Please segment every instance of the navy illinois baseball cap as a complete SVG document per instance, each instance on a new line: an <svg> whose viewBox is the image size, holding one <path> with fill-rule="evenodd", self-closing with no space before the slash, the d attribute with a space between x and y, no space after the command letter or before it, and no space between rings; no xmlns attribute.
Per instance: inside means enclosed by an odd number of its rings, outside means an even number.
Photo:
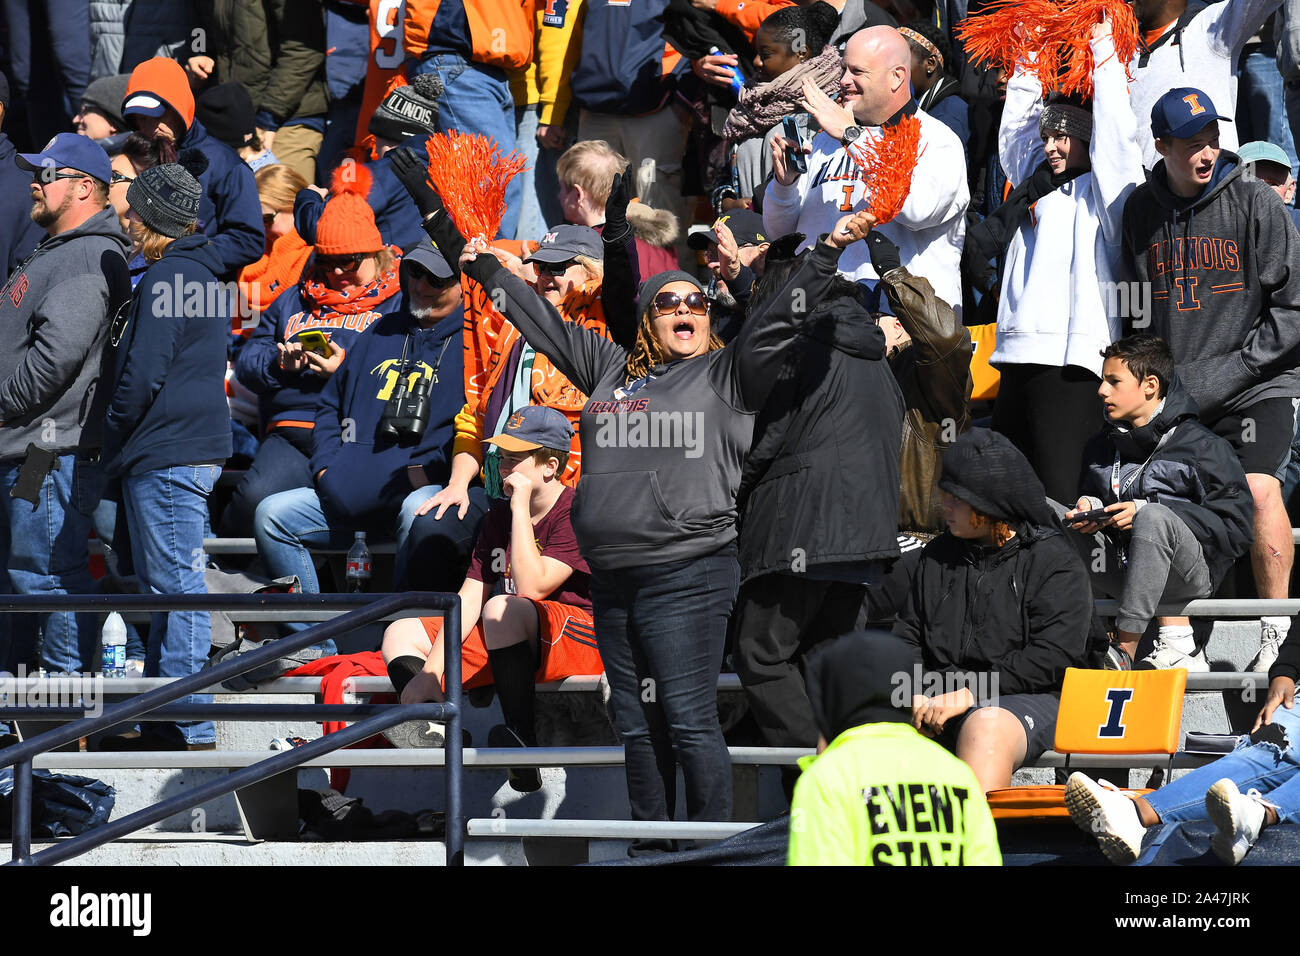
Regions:
<svg viewBox="0 0 1300 956"><path fill-rule="evenodd" d="M1219 114L1209 96L1202 91L1194 88L1175 88L1164 94L1153 106L1151 114L1151 127L1154 138L1186 139L1195 135L1211 122L1218 120L1232 121L1232 117Z"/></svg>
<svg viewBox="0 0 1300 956"><path fill-rule="evenodd" d="M61 168L71 168L108 184L112 178L111 162L104 149L88 137L70 132L63 132L51 139L40 153L20 153L15 158L16 164L22 169L35 173L48 171L51 175Z"/></svg>
<svg viewBox="0 0 1300 956"><path fill-rule="evenodd" d="M525 258L524 262L538 262L556 264L571 260L578 255L586 256L598 261L603 260L603 247L600 235L589 226L562 224L547 232L536 250Z"/></svg>
<svg viewBox="0 0 1300 956"><path fill-rule="evenodd" d="M486 444L491 444L510 452L524 452L543 447L561 451L568 450L574 433L566 416L557 410L546 406L527 405L513 413L509 418L504 432L486 440Z"/></svg>

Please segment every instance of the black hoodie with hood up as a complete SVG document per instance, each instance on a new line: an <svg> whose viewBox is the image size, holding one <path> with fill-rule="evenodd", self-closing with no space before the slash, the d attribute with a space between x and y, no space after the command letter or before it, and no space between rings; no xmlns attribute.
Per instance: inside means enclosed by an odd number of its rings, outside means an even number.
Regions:
<svg viewBox="0 0 1300 956"><path fill-rule="evenodd" d="M904 407L899 389L885 357L885 337L870 315L853 297L827 297L810 315L787 354L772 391L755 424L755 439L742 471L739 552L743 581L771 572L815 573L816 565L857 565L898 556L897 521L900 488L899 463Z"/></svg>
<svg viewBox="0 0 1300 956"><path fill-rule="evenodd" d="M1189 527L1200 544L1216 588L1233 562L1249 550L1253 537L1253 503L1244 472L1230 444L1198 422L1196 405L1176 377L1171 383L1161 407L1146 425L1135 428L1111 422L1085 447L1080 493L1097 500L1096 508L1123 500L1155 502L1168 507ZM1112 492L1112 477L1116 476L1123 495Z"/></svg>
<svg viewBox="0 0 1300 956"><path fill-rule="evenodd" d="M1169 189L1164 160L1157 164L1149 179L1132 193L1123 212L1122 267L1141 293L1139 308L1131 308L1124 332L1149 331L1165 339L1172 349L1178 375L1208 423L1269 398L1300 396L1300 370L1297 366L1297 349L1300 345L1300 236L1276 193L1265 182L1244 177L1238 156L1226 150L1220 153L1211 181L1197 198L1183 200Z"/></svg>
<svg viewBox="0 0 1300 956"><path fill-rule="evenodd" d="M1000 549L943 533L926 547L893 631L916 646L917 659L927 672L972 674L973 687L995 688L999 694L1058 693L1067 667L1097 667L1106 639L1096 624L1088 571L1048 507L1043 487L1026 459L1003 435L976 427L960 436L945 454L939 487L992 518L1009 522L1016 532Z"/></svg>

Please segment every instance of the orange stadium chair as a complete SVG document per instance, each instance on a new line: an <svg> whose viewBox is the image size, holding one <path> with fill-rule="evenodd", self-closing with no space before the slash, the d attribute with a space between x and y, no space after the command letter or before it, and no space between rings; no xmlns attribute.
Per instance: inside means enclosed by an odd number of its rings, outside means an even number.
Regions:
<svg viewBox="0 0 1300 956"><path fill-rule="evenodd" d="M1066 755L1066 768L1072 754L1109 755L1168 754L1170 771L1179 744L1181 715L1187 677L1186 669L1118 671L1068 668L1063 683L1054 743L1055 751ZM995 820L1044 820L1068 818L1063 784L1002 788L985 794ZM1141 795L1149 789L1127 791Z"/></svg>

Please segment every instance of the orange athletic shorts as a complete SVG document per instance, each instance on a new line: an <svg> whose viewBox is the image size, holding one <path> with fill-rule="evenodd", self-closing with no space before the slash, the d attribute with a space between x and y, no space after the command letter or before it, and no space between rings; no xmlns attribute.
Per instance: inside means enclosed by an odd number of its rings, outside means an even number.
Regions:
<svg viewBox="0 0 1300 956"><path fill-rule="evenodd" d="M536 683L557 681L569 676L601 674L603 669L594 634L594 618L589 610L557 602L541 600L532 602L538 614L540 663L535 675ZM480 622L462 644L462 679L464 689L493 685L494 681ZM436 641L442 625L442 617L420 618L431 643Z"/></svg>

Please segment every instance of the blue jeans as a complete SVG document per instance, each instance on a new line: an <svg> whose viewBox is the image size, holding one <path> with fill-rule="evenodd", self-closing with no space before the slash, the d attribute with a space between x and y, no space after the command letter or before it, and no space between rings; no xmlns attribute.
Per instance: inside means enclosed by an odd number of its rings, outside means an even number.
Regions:
<svg viewBox="0 0 1300 956"><path fill-rule="evenodd" d="M236 537L251 536L255 511L260 502L271 495L288 490L310 486L312 479L309 456L286 435L277 430L271 432L262 443L245 474L235 489L220 519L220 531L223 536ZM310 437L300 443L310 449Z"/></svg>
<svg viewBox="0 0 1300 956"><path fill-rule="evenodd" d="M202 542L209 534L208 498L220 474L220 465L179 465L123 477L122 487L135 567L142 589L152 594L208 594L203 576L207 564ZM204 610L153 614L143 674L147 677L187 677L205 666L211 646L209 613ZM215 727L210 721L174 724L186 744L215 742ZM210 695L185 697L184 703L210 703ZM153 724L151 732L171 736L167 725Z"/></svg>
<svg viewBox="0 0 1300 956"><path fill-rule="evenodd" d="M477 133L491 138L505 155L516 148L514 104L505 72L499 68L473 63L456 54L445 53L432 55L408 65L408 74L412 80L417 75L429 73L438 75L443 82L444 93L439 102L437 132L456 130L463 133ZM508 238L516 234L523 195L521 176L515 176L506 189L506 211L498 235Z"/></svg>
<svg viewBox="0 0 1300 956"><path fill-rule="evenodd" d="M1278 806L1279 823L1300 823L1300 708L1292 710L1279 706L1274 712L1272 721L1285 731L1286 746L1281 749L1270 743L1251 743L1248 735L1240 737L1234 750L1212 763L1196 769L1146 796L1146 800L1164 823L1206 819L1205 796L1210 786L1222 778L1231 778L1241 791L1256 789L1270 802Z"/></svg>
<svg viewBox="0 0 1300 956"><path fill-rule="evenodd" d="M538 240L554 226L564 222L564 215L559 199L559 183L556 169L560 151L541 147L536 138L539 122L538 106L516 107L516 122L517 150L527 159L528 167L518 177L521 183L522 197L519 220L514 238L521 241Z"/></svg>
<svg viewBox="0 0 1300 956"><path fill-rule="evenodd" d="M685 778L688 820L728 821L732 811L732 781L729 755L718 718L716 682L721 668L728 621L736 600L740 574L734 544L715 553L688 561L592 572L591 585L597 640L611 688L615 722L625 747L628 794L633 820L669 820L675 816L676 766L680 764Z"/></svg>
<svg viewBox="0 0 1300 956"><path fill-rule="evenodd" d="M327 546L344 549L350 546L355 537L352 529L331 527L315 490L311 488L300 488L269 496L257 507L253 524L258 551L268 576L273 578L290 575L298 575L304 593L319 593L320 588L309 546ZM430 485L410 492L400 506L395 529L365 529L374 532L372 540L391 539L395 535L397 542L396 578L401 582L406 575L405 558L411 553L407 542L414 544L412 530L417 521L415 508L442 490L440 486ZM471 523L471 530L455 532L454 537L463 542L466 552L473 541L473 530L486 507L480 506L470 508L464 523L459 521L456 510L449 508L440 523L432 523L432 514L419 518L422 529L429 523L433 529L443 525L454 530L465 523ZM316 646L326 655L336 653L334 641L328 641ZM297 632L311 625L303 623L285 624L286 631Z"/></svg>
<svg viewBox="0 0 1300 956"><path fill-rule="evenodd" d="M0 577L0 586L4 593L47 595L95 593L97 589L89 571L88 541L92 516L106 481L99 465L70 454L57 458L58 467L44 478L36 505L10 496L19 472L19 463L0 464L0 566L8 572ZM96 614L63 612L40 615L26 614L0 615L0 668L14 672L19 664L31 667L38 655L37 636L43 629L44 638L39 651L40 663L49 671L71 673L99 670L99 637Z"/></svg>
<svg viewBox="0 0 1300 956"><path fill-rule="evenodd" d="M1297 170L1297 154L1288 117L1288 98L1285 85L1277 64L1275 47L1261 46L1242 58L1239 76L1238 102L1236 116L1240 143L1261 140L1279 146L1288 155L1293 176Z"/></svg>

